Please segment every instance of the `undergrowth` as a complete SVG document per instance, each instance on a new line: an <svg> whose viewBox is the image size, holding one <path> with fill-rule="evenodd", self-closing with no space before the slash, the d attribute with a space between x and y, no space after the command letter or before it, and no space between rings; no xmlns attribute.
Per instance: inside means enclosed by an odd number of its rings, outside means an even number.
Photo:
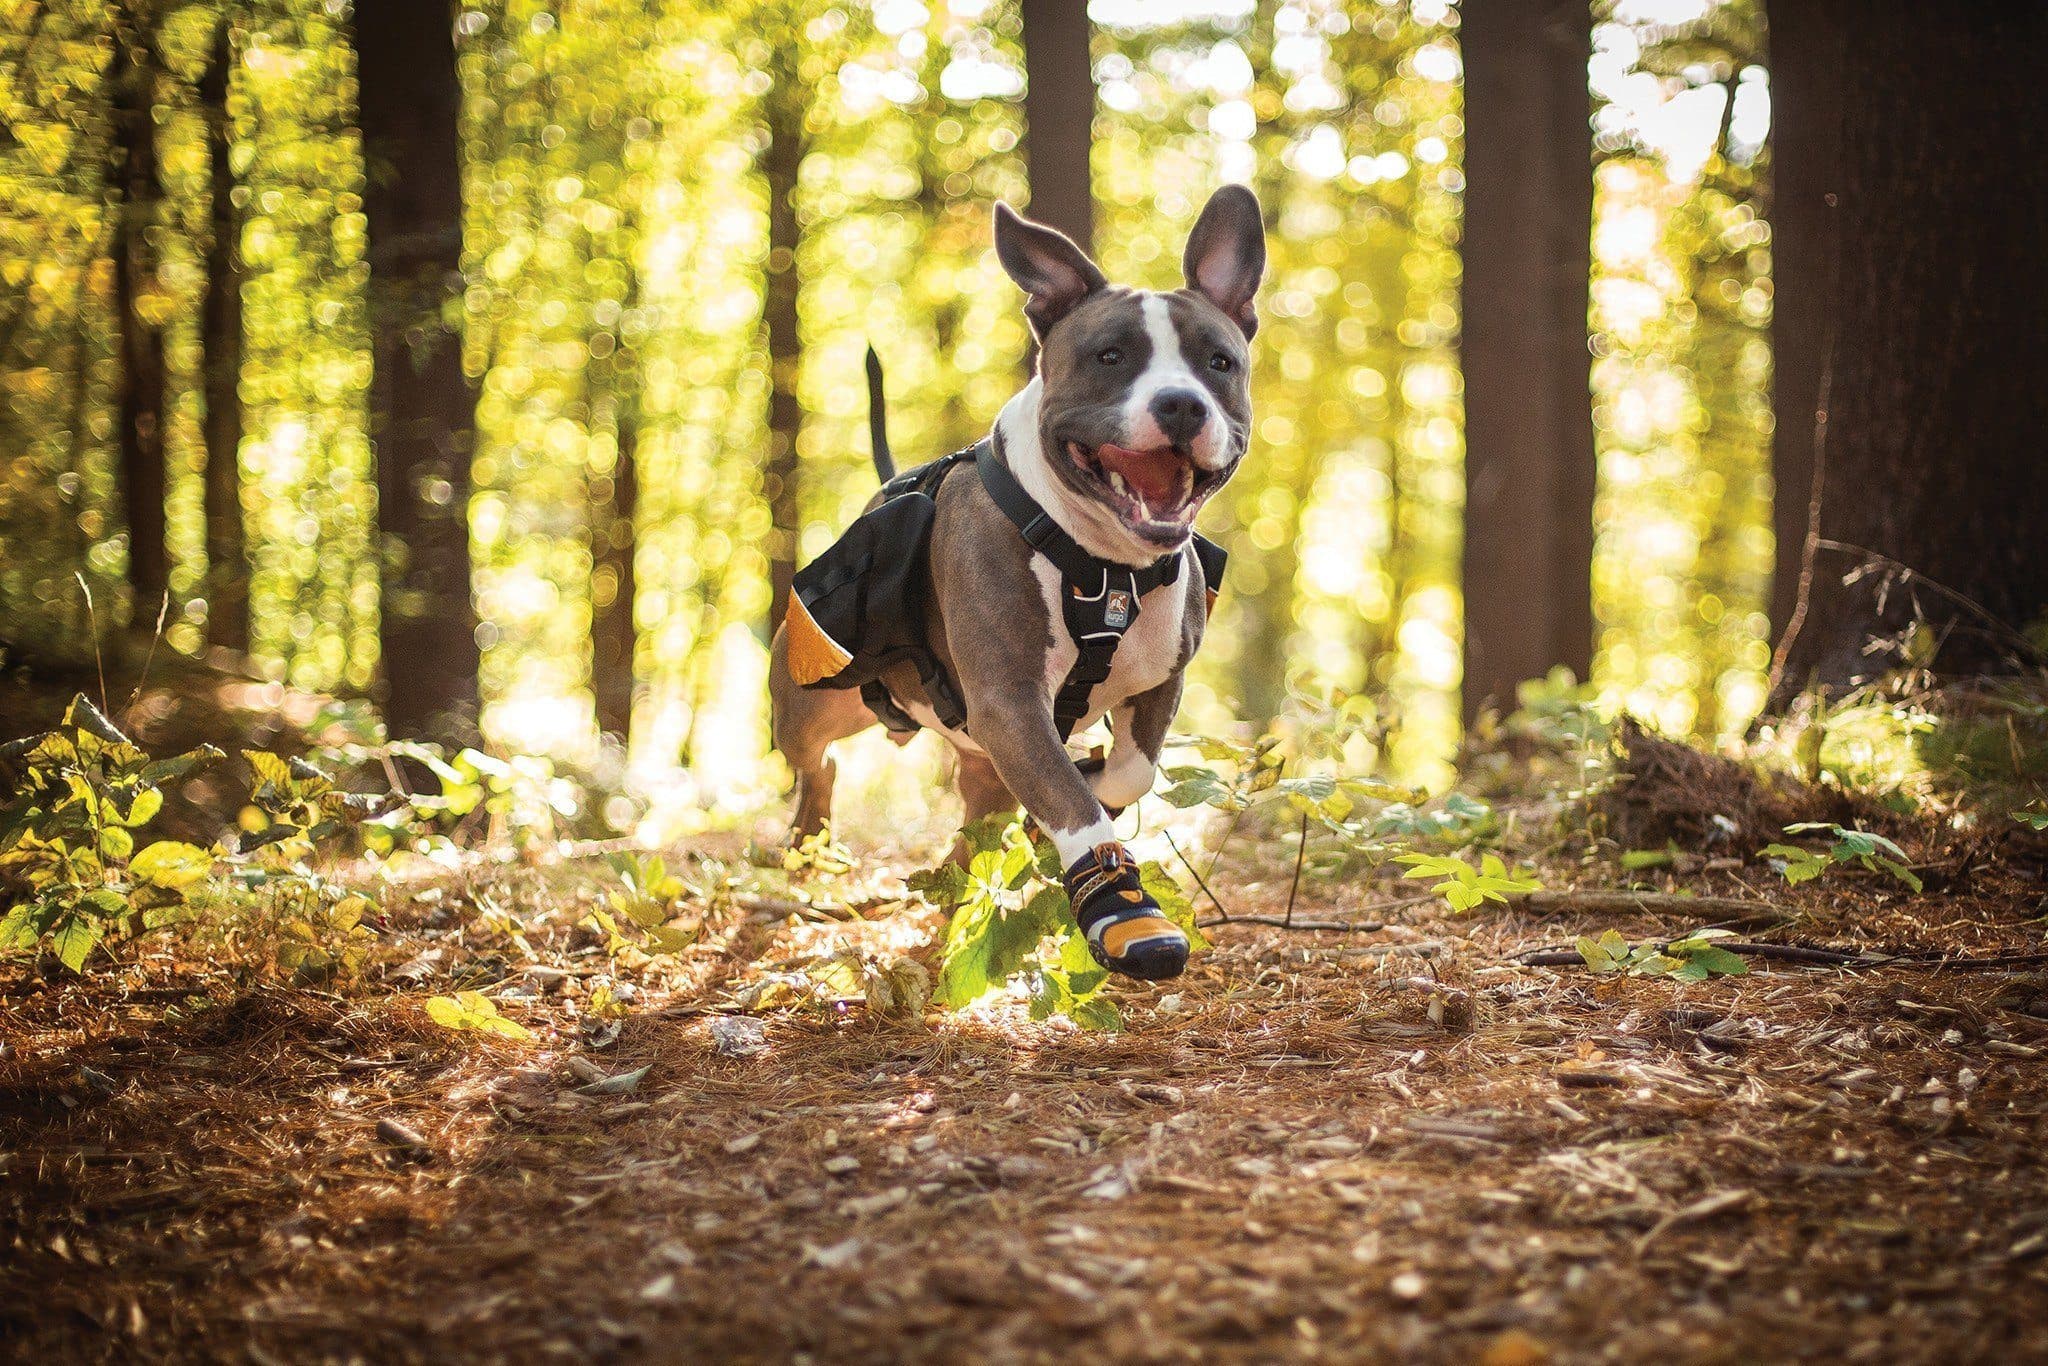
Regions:
<svg viewBox="0 0 2048 1366"><path fill-rule="evenodd" d="M1157 794L1174 815L1159 857L1142 862L1143 885L1202 952L1208 925L1232 918L1213 876L1233 850L1268 883L1284 878L1289 919L1303 880L1365 888L1400 874L1457 914L1537 891L1529 859L1673 880L1712 858L1760 861L1794 887L1821 877L1879 878L1922 893L1909 826L1884 815L1899 805L1988 838L2036 842L2048 827L2048 686L1980 680L1948 692L1897 679L1826 707L1814 700L1719 754L1660 741L1601 709L1594 691L1560 673L1524 686L1516 712L1481 719L1466 742L1459 790L1430 794L1385 781L1375 770L1384 720L1360 698L1329 688L1297 687L1279 719L1256 737L1177 736ZM48 970L88 971L160 931L206 934L294 982L339 985L358 979L386 922L380 901L407 862L466 869L485 850L532 865L553 861L570 837L602 831L593 813L635 800L579 781L544 759L385 739L366 710L350 710L305 756L212 747L154 758L81 695L54 729L0 746L0 956L41 956ZM1053 849L1010 820L964 832L966 860L912 877L909 889L949 917L932 974L911 954L867 958L841 947L761 974L732 993L742 1011L865 1009L888 1018L1016 1000L1034 1017L1111 1030L1122 1023L1107 978L1074 925ZM583 878L567 899L579 951L599 950L612 976L595 975L585 1014L612 1027L636 1002L633 974L704 951L709 927L764 910L820 921L877 901L875 874L829 834L726 861L610 847L596 888ZM1694 982L1743 970L1711 930L1635 947L1612 930L1579 939L1580 956L1593 972ZM543 960L520 916L483 890L464 898L464 937L508 964ZM164 799L201 775L217 789L245 794L209 841L172 827ZM524 1028L475 990L431 1000L428 1014L446 1028L519 1038ZM1678 802L1693 824L1630 846L1622 829L1629 802L1662 820ZM1662 769L1631 761L1656 744ZM1809 794L1854 796L1830 806Z"/></svg>

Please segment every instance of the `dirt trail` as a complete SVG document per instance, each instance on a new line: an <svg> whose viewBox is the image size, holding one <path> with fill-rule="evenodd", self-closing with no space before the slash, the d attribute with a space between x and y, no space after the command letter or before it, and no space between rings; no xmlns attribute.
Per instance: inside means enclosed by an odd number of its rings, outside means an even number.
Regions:
<svg viewBox="0 0 2048 1366"><path fill-rule="evenodd" d="M2007 1360L2048 1357L2047 988L2028 975L1774 969L1690 987L1507 965L1508 953L1594 928L1500 911L1453 919L1424 908L1373 934L1230 928L1171 992L1124 991L1127 1032L1092 1036L1004 1013L882 1023L856 1009L768 1016L761 1053L721 1055L709 1030L733 983L833 935L923 938L937 921L928 911L843 930L748 921L700 955L698 981L649 994L608 1048L549 1034L576 990L519 1004L543 1038L526 1045L448 1033L425 1021L418 983L340 997L251 986L235 994L200 969L147 959L128 971L129 994L9 970L0 980L0 1328L24 1360L475 1361L1277 1361ZM1954 948L2032 948L2010 902L1924 898L1910 921ZM580 1094L572 1053L611 1075L649 1069L628 1094ZM1462 991L1439 1027L1413 977L1432 972ZM463 932L414 927L386 947L397 956ZM161 1019L189 990L223 1002L180 1023ZM1362 898L1345 892L1303 914L1342 915Z"/></svg>

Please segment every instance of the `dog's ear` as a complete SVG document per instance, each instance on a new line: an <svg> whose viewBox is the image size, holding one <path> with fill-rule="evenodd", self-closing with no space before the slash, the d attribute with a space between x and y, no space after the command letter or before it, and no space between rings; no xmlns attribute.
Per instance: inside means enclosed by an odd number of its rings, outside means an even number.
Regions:
<svg viewBox="0 0 2048 1366"><path fill-rule="evenodd" d="M1056 322L1091 293L1108 283L1100 270L1074 242L1053 228L1025 219L1000 200L994 206L994 241L999 261L1012 279L1029 297L1024 309L1036 335L1041 341Z"/></svg>
<svg viewBox="0 0 2048 1366"><path fill-rule="evenodd" d="M1248 339L1256 332L1257 320L1253 302L1262 278L1266 257L1264 230L1260 206L1253 192L1239 184L1225 184L1209 199L1191 232L1184 255L1184 274L1188 287L1209 299L1240 326Z"/></svg>

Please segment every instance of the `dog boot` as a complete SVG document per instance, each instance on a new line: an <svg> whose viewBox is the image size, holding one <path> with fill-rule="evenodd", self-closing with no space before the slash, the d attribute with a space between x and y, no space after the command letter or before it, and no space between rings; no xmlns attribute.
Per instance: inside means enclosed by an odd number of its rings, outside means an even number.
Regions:
<svg viewBox="0 0 2048 1366"><path fill-rule="evenodd" d="M1138 864L1120 843L1105 842L1075 861L1062 876L1076 920L1096 961L1113 972L1145 980L1164 980L1180 976L1189 958L1189 943L1184 933L1163 914L1155 901L1141 886Z"/></svg>

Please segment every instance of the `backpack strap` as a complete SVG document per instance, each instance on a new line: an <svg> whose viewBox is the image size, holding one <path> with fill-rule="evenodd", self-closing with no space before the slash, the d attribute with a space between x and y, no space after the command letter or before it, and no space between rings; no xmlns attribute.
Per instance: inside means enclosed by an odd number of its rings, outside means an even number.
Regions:
<svg viewBox="0 0 2048 1366"><path fill-rule="evenodd" d="M932 711L942 725L963 733L966 728L966 711L960 690L925 641L912 648L896 652L890 659L907 659L915 666ZM961 465L974 459L981 445L975 445L895 475L881 488L882 503L914 493L934 500L946 478ZM901 706L878 676L860 686L862 699L892 735L908 736L921 729L920 723Z"/></svg>

